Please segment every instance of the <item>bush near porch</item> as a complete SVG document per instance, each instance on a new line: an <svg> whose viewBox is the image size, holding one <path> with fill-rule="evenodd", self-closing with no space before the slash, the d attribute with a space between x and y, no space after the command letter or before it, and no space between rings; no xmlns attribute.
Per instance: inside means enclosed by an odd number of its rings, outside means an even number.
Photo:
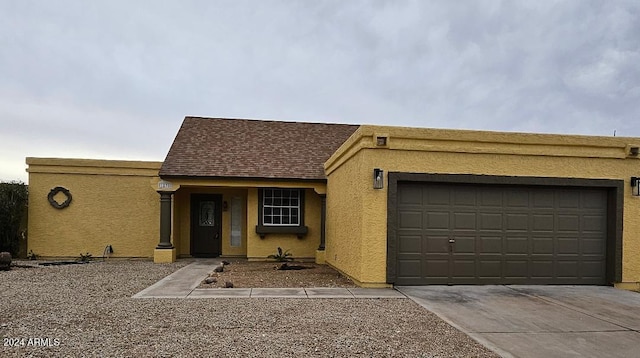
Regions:
<svg viewBox="0 0 640 358"><path fill-rule="evenodd" d="M28 186L21 182L0 182L0 252L7 251L14 257L18 256L21 235L23 234L22 225L23 220L27 212Z"/></svg>

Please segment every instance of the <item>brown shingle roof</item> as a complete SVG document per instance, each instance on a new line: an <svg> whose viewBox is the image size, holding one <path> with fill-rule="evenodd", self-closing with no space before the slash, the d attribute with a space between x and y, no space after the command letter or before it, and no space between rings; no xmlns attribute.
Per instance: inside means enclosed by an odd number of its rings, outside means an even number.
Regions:
<svg viewBox="0 0 640 358"><path fill-rule="evenodd" d="M310 123L235 119L186 117L169 151L160 171L160 176L228 177L289 179L325 179L323 164L359 126L355 125Z"/></svg>

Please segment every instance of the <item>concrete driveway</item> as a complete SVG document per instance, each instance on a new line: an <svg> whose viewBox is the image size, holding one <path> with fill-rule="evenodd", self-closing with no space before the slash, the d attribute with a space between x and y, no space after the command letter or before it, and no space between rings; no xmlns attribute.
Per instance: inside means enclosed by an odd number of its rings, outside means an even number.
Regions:
<svg viewBox="0 0 640 358"><path fill-rule="evenodd" d="M601 286L517 286L402 286L396 288L413 300L504 357L640 357L640 294Z"/></svg>

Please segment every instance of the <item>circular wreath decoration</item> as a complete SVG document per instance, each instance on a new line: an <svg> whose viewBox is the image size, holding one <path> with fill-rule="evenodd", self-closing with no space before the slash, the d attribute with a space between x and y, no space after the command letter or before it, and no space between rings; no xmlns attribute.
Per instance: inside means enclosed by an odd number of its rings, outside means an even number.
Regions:
<svg viewBox="0 0 640 358"><path fill-rule="evenodd" d="M52 189L51 190L48 195L48 199L49 203L55 208L58 209L62 209L68 207L72 200L72 196L68 189L59 186ZM62 203L58 203L54 198L58 193L61 193L65 195L66 199Z"/></svg>

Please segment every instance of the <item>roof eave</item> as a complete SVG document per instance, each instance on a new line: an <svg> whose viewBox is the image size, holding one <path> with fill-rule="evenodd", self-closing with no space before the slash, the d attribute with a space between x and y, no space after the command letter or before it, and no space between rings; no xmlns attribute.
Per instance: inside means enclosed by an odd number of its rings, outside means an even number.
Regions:
<svg viewBox="0 0 640 358"><path fill-rule="evenodd" d="M325 176L325 178L307 178L285 177L271 177L249 176L211 176L189 175L161 174L162 173L159 175L161 179L168 180L174 179L179 180L191 179L196 180L227 180L250 181L254 181L258 180L263 181L269 181L273 182L277 181L302 182L325 183L327 180Z"/></svg>

